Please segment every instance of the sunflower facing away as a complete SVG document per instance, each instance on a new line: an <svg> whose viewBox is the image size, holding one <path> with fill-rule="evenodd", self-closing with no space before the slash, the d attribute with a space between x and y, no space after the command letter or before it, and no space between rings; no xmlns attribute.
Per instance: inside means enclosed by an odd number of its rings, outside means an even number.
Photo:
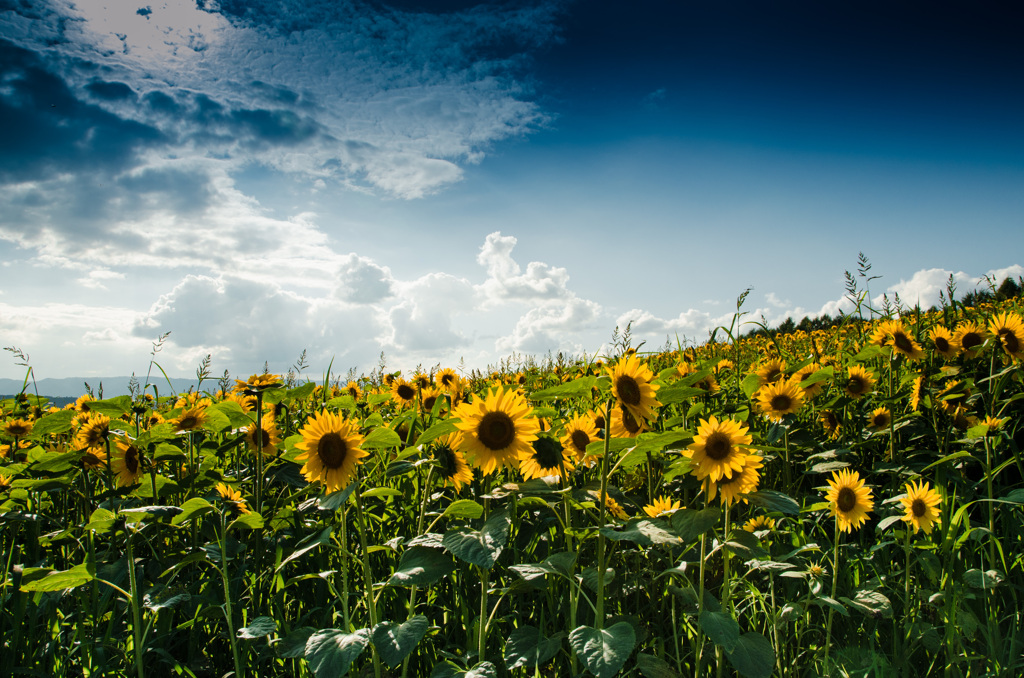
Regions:
<svg viewBox="0 0 1024 678"><path fill-rule="evenodd" d="M653 374L648 366L642 363L639 357L634 355L621 360L613 368L606 368L612 382L612 392L619 404L626 407L637 422L654 418L654 409L662 404L655 398L655 392L661 387L650 383L653 378Z"/></svg>
<svg viewBox="0 0 1024 678"><path fill-rule="evenodd" d="M503 466L513 470L521 455L532 453L532 443L537 437L539 426L535 418L527 417L530 407L523 396L500 385L485 397L479 396L470 402L460 404L452 413L462 421L455 423L460 432L458 448L465 453L468 461L482 471L485 476Z"/></svg>
<svg viewBox="0 0 1024 678"><path fill-rule="evenodd" d="M730 477L736 472L741 471L747 455L740 446L750 444L752 440L746 425L731 419L724 419L720 421L713 415L709 420L701 419L695 438L684 453L689 456L693 464L694 474L700 479L708 478L713 482Z"/></svg>
<svg viewBox="0 0 1024 678"><path fill-rule="evenodd" d="M791 380L779 380L760 389L757 401L760 411L772 421L779 422L788 414L797 412L804 403L804 392Z"/></svg>
<svg viewBox="0 0 1024 678"><path fill-rule="evenodd" d="M472 481L473 474L463 455L456 447L459 435L454 433L437 438L432 447L432 455L438 463L441 476L447 484L453 485L457 493L461 491L462 487Z"/></svg>
<svg viewBox="0 0 1024 678"><path fill-rule="evenodd" d="M1005 353L1015 360L1019 361L1024 360L1024 321L1015 313L1004 312L992 318L988 326L990 332L997 337Z"/></svg>
<svg viewBox="0 0 1024 678"><path fill-rule="evenodd" d="M526 480L551 476L561 478L563 468L567 474L574 470L570 455L566 454L561 444L553 438L546 436L539 436L533 443L531 452L520 457L519 464L520 472Z"/></svg>
<svg viewBox="0 0 1024 678"><path fill-rule="evenodd" d="M249 514L251 512L240 492L222 482L217 484L216 491L224 501L241 514Z"/></svg>
<svg viewBox="0 0 1024 678"><path fill-rule="evenodd" d="M941 497L935 489L931 489L928 483L919 480L918 484L908 483L906 487L907 492L906 496L899 499L905 510L905 514L901 519L913 525L915 535L919 529L923 530L926 534L930 534L935 523L939 521Z"/></svg>
<svg viewBox="0 0 1024 678"><path fill-rule="evenodd" d="M680 501L673 501L669 496L661 496L654 499L652 504L644 506L644 512L649 516L653 518L672 513L683 508Z"/></svg>
<svg viewBox="0 0 1024 678"><path fill-rule="evenodd" d="M301 471L309 483L318 480L323 484L327 492L334 492L348 486L356 474L356 467L368 453L359 448L363 441L363 436L358 433L358 426L350 422L339 415L327 412L321 412L307 422L299 432L303 439L294 446L304 451L296 456L296 460L306 460Z"/></svg>
<svg viewBox="0 0 1024 678"><path fill-rule="evenodd" d="M849 369L846 383L844 387L845 393L854 399L858 399L863 396L872 391L875 382L872 373L861 366L854 366Z"/></svg>
<svg viewBox="0 0 1024 678"><path fill-rule="evenodd" d="M859 476L858 472L844 469L838 472L833 471L832 479L828 480L830 487L825 496L830 505L831 514L836 517L839 530L848 532L858 528L867 520L868 513L873 510L872 491Z"/></svg>
<svg viewBox="0 0 1024 678"><path fill-rule="evenodd" d="M138 483L144 474L142 451L136 446L134 442L125 436L116 436L111 463L111 469L115 476L119 487L126 487Z"/></svg>
<svg viewBox="0 0 1024 678"><path fill-rule="evenodd" d="M920 374L913 380L912 385L910 399L911 410L916 412L919 409L921 401L925 394L925 378L923 374Z"/></svg>

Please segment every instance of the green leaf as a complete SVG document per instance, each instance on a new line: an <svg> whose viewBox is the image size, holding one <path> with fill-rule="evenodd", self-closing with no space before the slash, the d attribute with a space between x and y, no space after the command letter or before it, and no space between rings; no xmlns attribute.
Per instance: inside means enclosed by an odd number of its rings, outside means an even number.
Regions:
<svg viewBox="0 0 1024 678"><path fill-rule="evenodd" d="M900 523L903 519L903 516L889 516L880 521L876 527L876 532L882 532L884 531L894 524Z"/></svg>
<svg viewBox="0 0 1024 678"><path fill-rule="evenodd" d="M679 544L682 540L650 519L634 519L630 520L620 529L608 526L600 528L600 533L613 541L629 541L644 546L650 546L656 544Z"/></svg>
<svg viewBox="0 0 1024 678"><path fill-rule="evenodd" d="M893 609L890 601L882 592L875 591L861 590L856 593L854 599L843 597L839 598L844 602L851 607L871 617L876 617L891 618L893 614Z"/></svg>
<svg viewBox="0 0 1024 678"><path fill-rule="evenodd" d="M310 396L314 392L316 385L312 380L299 386L287 390L284 395L284 398L290 400L303 400Z"/></svg>
<svg viewBox="0 0 1024 678"><path fill-rule="evenodd" d="M635 440L631 438L613 438L608 441L609 447L609 455L614 456L620 452L635 445ZM605 440L600 439L588 444L586 450L586 455L600 457L604 455L604 450Z"/></svg>
<svg viewBox="0 0 1024 678"><path fill-rule="evenodd" d="M275 570L275 574L281 570L288 563L299 558L307 553L320 546L330 542L332 531L330 526L324 528L314 537L307 537L298 544L299 548L282 560L280 564Z"/></svg>
<svg viewBox="0 0 1024 678"><path fill-rule="evenodd" d="M259 529L265 526L264 520L261 514L251 511L250 513L242 514L228 525L228 531L235 527L244 527L250 529Z"/></svg>
<svg viewBox="0 0 1024 678"><path fill-rule="evenodd" d="M735 619L726 611L720 610L716 611L705 609L700 613L699 620L700 627L715 644L724 648L726 652L730 652L735 648L740 636L740 628Z"/></svg>
<svg viewBox="0 0 1024 678"><path fill-rule="evenodd" d="M313 673L316 678L336 678L347 674L353 661L359 656L370 642L370 630L362 629L350 634L336 629L324 629L314 633L308 638L305 648L305 657Z"/></svg>
<svg viewBox="0 0 1024 678"><path fill-rule="evenodd" d="M591 395L593 386L596 382L596 377L592 375L588 375L571 381L534 392L529 395L530 400L544 400L558 398L567 398Z"/></svg>
<svg viewBox="0 0 1024 678"><path fill-rule="evenodd" d="M458 429L454 422L450 420L444 420L431 426L418 437L415 442L414 447L425 444L445 435L456 432Z"/></svg>
<svg viewBox="0 0 1024 678"><path fill-rule="evenodd" d="M471 499L462 499L454 502L447 507L442 515L445 517L451 517L473 519L479 519L483 514L483 506Z"/></svg>
<svg viewBox="0 0 1024 678"><path fill-rule="evenodd" d="M112 419L116 419L127 413L131 407L131 396L120 396L114 398L88 402L89 411L104 415Z"/></svg>
<svg viewBox="0 0 1024 678"><path fill-rule="evenodd" d="M497 670L495 665L490 662L484 661L475 665L464 674L464 678L497 678Z"/></svg>
<svg viewBox="0 0 1024 678"><path fill-rule="evenodd" d="M70 452L57 454L51 453L45 453L39 460L29 465L32 471L41 471L51 473L61 473L74 467L81 459L84 453L74 451Z"/></svg>
<svg viewBox="0 0 1024 678"><path fill-rule="evenodd" d="M30 437L36 439L42 438L43 436L62 433L71 429L72 423L72 419L79 413L73 410L62 410L48 415L46 415L34 423Z"/></svg>
<svg viewBox="0 0 1024 678"><path fill-rule="evenodd" d="M90 564L83 563L65 571L51 572L44 577L30 582L21 586L21 591L32 592L47 592L60 591L76 587L95 579L95 568Z"/></svg>
<svg viewBox="0 0 1024 678"><path fill-rule="evenodd" d="M316 504L320 510L331 511L335 511L346 503L350 496L357 486L358 481L354 480L348 487L320 496L317 500Z"/></svg>
<svg viewBox="0 0 1024 678"><path fill-rule="evenodd" d="M1001 583L1004 579L1003 575L999 572L995 570L982 571L978 569L970 569L964 573L963 578L965 583L974 588L990 589L995 587Z"/></svg>
<svg viewBox="0 0 1024 678"><path fill-rule="evenodd" d="M659 402L663 405L671 405L686 401L705 394L706 393L703 389L683 384L678 383L663 387L657 391L656 396Z"/></svg>
<svg viewBox="0 0 1024 678"><path fill-rule="evenodd" d="M305 654L306 644L310 636L316 632L316 628L306 626L295 629L291 632L274 646L278 656L286 658L302 658Z"/></svg>
<svg viewBox="0 0 1024 678"><path fill-rule="evenodd" d="M679 678L679 676L671 667L667 662L655 656L642 653L638 653L636 660L637 667L645 678Z"/></svg>
<svg viewBox="0 0 1024 678"><path fill-rule="evenodd" d="M760 379L756 373L752 373L746 376L741 383L741 388L748 399L751 398L760 386Z"/></svg>
<svg viewBox="0 0 1024 678"><path fill-rule="evenodd" d="M775 663L775 653L770 642L760 633L749 632L742 635L738 640L735 647L732 651L727 651L727 657L735 669L746 678L771 678Z"/></svg>
<svg viewBox="0 0 1024 678"><path fill-rule="evenodd" d="M491 516L480 531L474 531L466 526L447 531L442 541L444 547L460 559L486 569L490 569L498 558L508 539L511 520L505 511L499 511Z"/></svg>
<svg viewBox="0 0 1024 678"><path fill-rule="evenodd" d="M646 454L660 452L666 448L678 442L691 437L691 434L683 430L677 430L675 431L642 433L636 437L636 444L633 452L646 456Z"/></svg>
<svg viewBox="0 0 1024 678"><path fill-rule="evenodd" d="M800 505L793 499L784 493L773 490L759 490L742 496L750 502L769 511L777 511L785 514L798 515L800 511Z"/></svg>
<svg viewBox="0 0 1024 678"><path fill-rule="evenodd" d="M399 586L424 586L432 584L450 573L454 570L454 563L451 557L441 550L424 546L414 546L406 549L403 553L398 566L388 581L388 585Z"/></svg>
<svg viewBox="0 0 1024 678"><path fill-rule="evenodd" d="M544 638L536 627L524 625L513 630L506 642L504 653L506 667L511 670L521 667L533 667L541 665L551 660L561 650L561 643L564 633L557 634L551 638Z"/></svg>
<svg viewBox="0 0 1024 678"><path fill-rule="evenodd" d="M930 464L923 469L922 468L922 473L934 467L959 458L968 457L973 458L970 452L965 450L962 450L945 456Z"/></svg>
<svg viewBox="0 0 1024 678"><path fill-rule="evenodd" d="M181 506L183 512L172 519L172 525L180 525L186 521L198 516L214 511L214 506L208 501L198 496L188 500Z"/></svg>
<svg viewBox="0 0 1024 678"><path fill-rule="evenodd" d="M756 535L741 529L738 529L733 531L728 540L724 545L730 552L746 560L767 557L768 553L761 547L760 542Z"/></svg>
<svg viewBox="0 0 1024 678"><path fill-rule="evenodd" d="M100 534L108 532L112 529L116 522L116 515L110 510L103 508L96 508L90 516L89 522L85 526L85 528Z"/></svg>
<svg viewBox="0 0 1024 678"><path fill-rule="evenodd" d="M248 626L237 630L236 634L239 639L251 640L264 637L276 632L277 628L277 623L272 617L264 616L260 616L251 620Z"/></svg>
<svg viewBox="0 0 1024 678"><path fill-rule="evenodd" d="M598 574L598 570L596 566L591 566L583 569L580 574L584 585L592 591L597 591ZM610 567L605 568L604 584L606 587L615 579L616 571Z"/></svg>
<svg viewBox="0 0 1024 678"><path fill-rule="evenodd" d="M403 493L399 490L395 488L385 487L377 487L366 491L361 494L361 498L374 498L396 496L402 496Z"/></svg>
<svg viewBox="0 0 1024 678"><path fill-rule="evenodd" d="M403 443L401 437L394 431L385 427L380 427L373 430L364 438L363 442L360 446L361 449L368 450L392 448L402 447Z"/></svg>
<svg viewBox="0 0 1024 678"><path fill-rule="evenodd" d="M721 510L717 508L710 508L702 510L684 509L675 512L672 517L671 522L673 530L686 542L691 542L696 540L710 529L717 524L721 517Z"/></svg>
<svg viewBox="0 0 1024 678"><path fill-rule="evenodd" d="M610 678L618 673L634 649L636 642L635 630L627 621L617 623L606 629L601 630L586 626L581 626L570 632L569 643L586 668L598 678Z"/></svg>
<svg viewBox="0 0 1024 678"><path fill-rule="evenodd" d="M211 406L204 409L205 420L202 425L203 429L212 433L217 433L232 428L231 422L227 415Z"/></svg>
<svg viewBox="0 0 1024 678"><path fill-rule="evenodd" d="M850 463L843 461L830 461L816 464L809 469L809 473L826 473L849 467Z"/></svg>
<svg viewBox="0 0 1024 678"><path fill-rule="evenodd" d="M207 408L206 412L215 411L223 415L228 421L231 428L236 429L246 428L255 424L255 413L249 414L244 411L238 402L231 400L226 400L215 404Z"/></svg>
<svg viewBox="0 0 1024 678"><path fill-rule="evenodd" d="M389 667L393 668L399 665L412 651L425 635L429 625L425 615L416 615L405 622L400 624L387 621L378 623L373 629L371 635L372 641L380 656Z"/></svg>

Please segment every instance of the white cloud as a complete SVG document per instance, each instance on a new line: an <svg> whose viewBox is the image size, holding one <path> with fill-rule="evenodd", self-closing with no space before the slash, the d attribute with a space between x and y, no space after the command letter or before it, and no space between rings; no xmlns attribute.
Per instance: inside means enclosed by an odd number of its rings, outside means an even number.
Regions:
<svg viewBox="0 0 1024 678"><path fill-rule="evenodd" d="M459 327L456 319L472 312L474 296L472 285L467 280L443 273L431 273L412 282L399 285L399 294L402 300L389 310L389 317L393 332L388 343L399 351L419 355L425 352L433 352L430 358L440 358L439 352L448 353L456 349L469 347L471 340Z"/></svg>
<svg viewBox="0 0 1024 678"><path fill-rule="evenodd" d="M567 287L569 277L565 268L553 267L541 262L529 262L525 274L510 254L518 241L514 236L502 236L500 232L495 232L488 235L476 261L487 269L488 278L479 288L486 301L492 304L510 301L532 302L559 299L567 299L572 296Z"/></svg>
<svg viewBox="0 0 1024 678"><path fill-rule="evenodd" d="M371 260L352 253L343 258L338 271L338 286L335 294L342 300L358 304L370 304L377 303L391 296L393 292L394 279L389 268L379 266Z"/></svg>
<svg viewBox="0 0 1024 678"><path fill-rule="evenodd" d="M547 302L532 308L519 318L511 334L498 340L495 346L499 352L519 351L528 353L543 354L548 351L567 350L580 353L586 347L579 341L598 326L602 311L601 307L595 302L573 296L563 301Z"/></svg>

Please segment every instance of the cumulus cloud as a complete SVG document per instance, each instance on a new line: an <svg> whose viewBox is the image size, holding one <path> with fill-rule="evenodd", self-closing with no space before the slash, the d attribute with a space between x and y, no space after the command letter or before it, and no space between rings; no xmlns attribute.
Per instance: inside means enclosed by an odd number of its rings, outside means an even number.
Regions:
<svg viewBox="0 0 1024 678"><path fill-rule="evenodd" d="M559 299L568 299L571 295L567 286L569 277L565 268L553 267L541 262L529 262L525 274L510 254L518 241L514 236L502 236L500 232L495 232L488 235L477 257L477 262L486 268L489 278L480 286L480 290L488 302L495 303L510 301L532 302Z"/></svg>
<svg viewBox="0 0 1024 678"><path fill-rule="evenodd" d="M585 348L578 339L598 327L602 312L601 306L592 301L578 298L574 296L563 301L547 302L532 308L519 318L511 334L496 341L496 348L501 352L516 351L543 354L550 350L571 350L577 353Z"/></svg>
<svg viewBox="0 0 1024 678"><path fill-rule="evenodd" d="M472 285L467 280L444 273L432 273L400 286L401 301L389 310L389 318L393 331L389 343L400 351L417 353L424 352L442 352L469 346L471 339L458 327L456 318L472 312L474 296Z"/></svg>
<svg viewBox="0 0 1024 678"><path fill-rule="evenodd" d="M338 285L335 293L342 300L358 304L373 304L392 296L393 292L394 279L389 268L379 266L371 260L352 253L343 258L338 271Z"/></svg>

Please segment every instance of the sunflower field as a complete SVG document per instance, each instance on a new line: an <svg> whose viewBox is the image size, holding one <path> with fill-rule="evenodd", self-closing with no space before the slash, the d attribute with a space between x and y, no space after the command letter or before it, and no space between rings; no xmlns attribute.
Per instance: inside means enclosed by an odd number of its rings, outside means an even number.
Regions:
<svg viewBox="0 0 1024 678"><path fill-rule="evenodd" d="M0 676L363 676L386 677L613 676L1018 676L1024 674L1024 416L1024 299L966 306L950 300L932 311L861 307L826 330L748 333L740 296L732 322L700 345L648 352L630 346L628 330L606 355L576 360L508 361L489 374L438 367L408 375L380 372L344 383L328 374L315 381L263 372L244 380L210 379L189 393L171 393L149 379L126 395L101 400L85 395L61 410L33 393L31 367L21 394L2 402L0 437Z"/></svg>

